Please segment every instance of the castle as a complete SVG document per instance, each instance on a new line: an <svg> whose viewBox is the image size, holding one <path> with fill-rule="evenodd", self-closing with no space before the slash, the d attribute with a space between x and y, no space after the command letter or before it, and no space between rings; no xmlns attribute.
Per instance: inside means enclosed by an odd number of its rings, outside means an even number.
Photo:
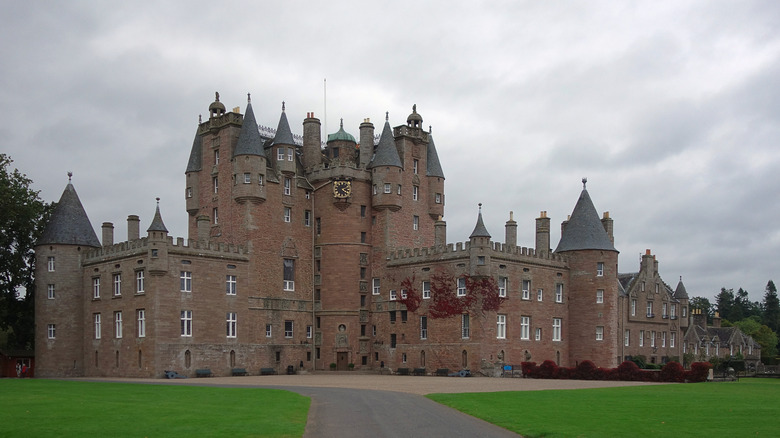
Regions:
<svg viewBox="0 0 780 438"><path fill-rule="evenodd" d="M257 374L262 369L334 369L426 368L491 372L507 364L550 359L565 367L587 359L603 367L615 367L628 356L642 354L659 363L681 355L682 338L687 327L688 296L681 281L674 291L661 280L655 255L644 255L638 274L619 274L611 217L598 215L585 185L570 217L561 224L561 239L553 251L550 240L551 220L543 210L535 222L535 247L518 246L516 223L510 214L503 242L494 241L483 223L481 210L468 241L451 244L446 237L444 175L432 134L422 128L423 119L414 106L405 124L392 128L387 116L378 137L369 118L360 124L357 140L342 127L322 144L320 121L310 112L303 121L303 136L293 136L283 104L277 130L259 129L249 98L245 112L227 111L217 95L206 120L199 123L186 168L184 193L189 220L187 239L170 237L158 207L144 237L140 234L140 217L129 215L127 241L114 243L113 224L103 222L100 242L72 184L68 184L36 248L36 376L109 376L160 377L165 369L193 376L198 369L209 369L216 375L229 375L235 367Z"/></svg>

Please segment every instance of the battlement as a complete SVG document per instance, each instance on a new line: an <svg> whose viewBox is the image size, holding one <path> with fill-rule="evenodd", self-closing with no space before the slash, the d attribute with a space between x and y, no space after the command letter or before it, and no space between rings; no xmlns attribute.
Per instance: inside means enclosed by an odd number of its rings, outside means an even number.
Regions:
<svg viewBox="0 0 780 438"><path fill-rule="evenodd" d="M436 246L416 248L403 248L389 253L386 258L389 266L394 266L413 263L428 263L450 259L451 260L468 257L470 248L470 242L449 243L444 246ZM491 242L492 244L487 253L480 253L499 259L530 263L538 263L565 264L567 260L564 256L547 251L539 252L532 248L509 245L499 242Z"/></svg>
<svg viewBox="0 0 780 438"><path fill-rule="evenodd" d="M247 253L246 247L218 242L204 242L193 240L188 240L181 237L175 238L169 236L166 241L169 252L198 255L223 257L226 255L233 255L243 258ZM148 252L149 240L148 236L136 240L121 242L113 245L92 249L85 252L84 259L85 264L101 262L108 260L119 259Z"/></svg>

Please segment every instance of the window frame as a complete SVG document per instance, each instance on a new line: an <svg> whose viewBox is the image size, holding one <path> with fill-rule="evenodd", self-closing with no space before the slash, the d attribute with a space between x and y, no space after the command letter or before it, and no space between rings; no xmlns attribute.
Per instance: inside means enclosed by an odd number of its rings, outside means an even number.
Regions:
<svg viewBox="0 0 780 438"><path fill-rule="evenodd" d="M430 299L431 297L431 282L426 280L424 280L421 287L422 293L422 298L425 299Z"/></svg>
<svg viewBox="0 0 780 438"><path fill-rule="evenodd" d="M180 319L181 337L192 337L193 329L193 314L192 310L181 310Z"/></svg>
<svg viewBox="0 0 780 438"><path fill-rule="evenodd" d="M562 341L562 318L553 318L552 333L552 341L558 342Z"/></svg>
<svg viewBox="0 0 780 438"><path fill-rule="evenodd" d="M466 296L467 293L466 288L466 281L465 277L458 277L456 281L456 285L457 287L456 292L456 296L458 297L462 297Z"/></svg>
<svg viewBox="0 0 780 438"><path fill-rule="evenodd" d="M146 337L146 326L145 309L136 309L137 331L137 337L142 338Z"/></svg>
<svg viewBox="0 0 780 438"><path fill-rule="evenodd" d="M522 280L522 292L521 299L526 300L530 300L530 298L531 280L524 280L526 279Z"/></svg>
<svg viewBox="0 0 780 438"><path fill-rule="evenodd" d="M420 318L420 339L422 340L426 340L428 336L428 323L427 316L423 315Z"/></svg>
<svg viewBox="0 0 780 438"><path fill-rule="evenodd" d="M234 296L237 295L237 277L236 275L226 274L226 295Z"/></svg>
<svg viewBox="0 0 780 438"><path fill-rule="evenodd" d="M94 313L93 315L94 335L94 339L99 340L102 338L102 326L101 313Z"/></svg>
<svg viewBox="0 0 780 438"><path fill-rule="evenodd" d="M123 322L122 311L114 311L114 334L116 339L123 339Z"/></svg>
<svg viewBox="0 0 780 438"><path fill-rule="evenodd" d="M112 276L112 288L113 296L116 297L120 297L121 295L121 273L113 273Z"/></svg>
<svg viewBox="0 0 780 438"><path fill-rule="evenodd" d="M140 269L136 271L136 294L144 294L145 292L145 273L143 269Z"/></svg>
<svg viewBox="0 0 780 438"><path fill-rule="evenodd" d="M596 292L596 303L599 304L603 304L604 302L604 290L602 289L598 289Z"/></svg>
<svg viewBox="0 0 780 438"><path fill-rule="evenodd" d="M506 331L507 321L506 314L497 314L496 317L497 317L496 322L497 323L496 328L496 339L506 339Z"/></svg>
<svg viewBox="0 0 780 438"><path fill-rule="evenodd" d="M192 293L192 271L180 271L180 292L188 293Z"/></svg>
<svg viewBox="0 0 780 438"><path fill-rule="evenodd" d="M530 340L530 320L531 320L530 316L521 316L521 328L520 339L523 340Z"/></svg>
<svg viewBox="0 0 780 438"><path fill-rule="evenodd" d="M226 312L226 338L237 338L237 312Z"/></svg>
<svg viewBox="0 0 780 438"><path fill-rule="evenodd" d="M290 258L284 258L283 261L283 291L295 291L295 260Z"/></svg>
<svg viewBox="0 0 780 438"><path fill-rule="evenodd" d="M506 297L507 293L508 278L500 276L498 282L498 293L499 297Z"/></svg>
<svg viewBox="0 0 780 438"><path fill-rule="evenodd" d="M596 341L603 341L604 339L604 326L596 326Z"/></svg>
<svg viewBox="0 0 780 438"><path fill-rule="evenodd" d="M561 283L557 283L556 286L555 302L558 303L563 303L563 301L564 285Z"/></svg>
<svg viewBox="0 0 780 438"><path fill-rule="evenodd" d="M469 339L470 337L470 316L468 313L464 313L462 314L461 315L461 339Z"/></svg>

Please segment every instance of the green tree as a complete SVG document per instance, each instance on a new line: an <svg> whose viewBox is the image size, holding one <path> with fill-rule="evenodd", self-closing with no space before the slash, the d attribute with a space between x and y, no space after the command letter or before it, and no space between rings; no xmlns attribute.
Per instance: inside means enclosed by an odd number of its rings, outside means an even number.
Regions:
<svg viewBox="0 0 780 438"><path fill-rule="evenodd" d="M732 316L733 310L735 306L735 298L733 289L728 289L722 288L720 293L716 297L716 308L721 318L726 319L730 321L737 321L743 318L733 318Z"/></svg>
<svg viewBox="0 0 780 438"><path fill-rule="evenodd" d="M752 337L761 347L761 353L762 361L773 360L777 353L777 348L778 338L777 334L768 327L760 322L760 318L755 316L735 322L734 326L738 327L744 333Z"/></svg>
<svg viewBox="0 0 780 438"><path fill-rule="evenodd" d="M706 315L707 325L711 324L713 315L714 313L714 309L708 298L704 297L692 297L689 301L689 306L691 310L698 309L702 311L702 314Z"/></svg>
<svg viewBox="0 0 780 438"><path fill-rule="evenodd" d="M16 169L10 170L11 158L4 154L0 154L0 330L7 332L7 348L32 348L34 339L34 256L33 247L41 232L53 205L44 203L39 197L39 192L31 189L32 181Z"/></svg>
<svg viewBox="0 0 780 438"><path fill-rule="evenodd" d="M777 333L778 329L778 324L780 321L780 300L778 297L777 290L772 280L769 280L766 287L763 305L764 311L762 321L768 328Z"/></svg>

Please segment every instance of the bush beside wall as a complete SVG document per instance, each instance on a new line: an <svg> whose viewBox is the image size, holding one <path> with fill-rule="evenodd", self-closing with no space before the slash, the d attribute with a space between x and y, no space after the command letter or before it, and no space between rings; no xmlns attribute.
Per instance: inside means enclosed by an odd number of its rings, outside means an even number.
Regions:
<svg viewBox="0 0 780 438"><path fill-rule="evenodd" d="M707 379L708 371L713 366L707 362L697 362L692 364L690 370L686 370L677 362L667 362L660 371L654 370L642 370L634 361L625 361L616 368L609 369L599 368L591 361L587 360L580 363L574 368L558 367L552 360L546 360L538 367L535 362L521 362L522 376L529 378L552 379L603 380L640 381L653 382L702 382Z"/></svg>

